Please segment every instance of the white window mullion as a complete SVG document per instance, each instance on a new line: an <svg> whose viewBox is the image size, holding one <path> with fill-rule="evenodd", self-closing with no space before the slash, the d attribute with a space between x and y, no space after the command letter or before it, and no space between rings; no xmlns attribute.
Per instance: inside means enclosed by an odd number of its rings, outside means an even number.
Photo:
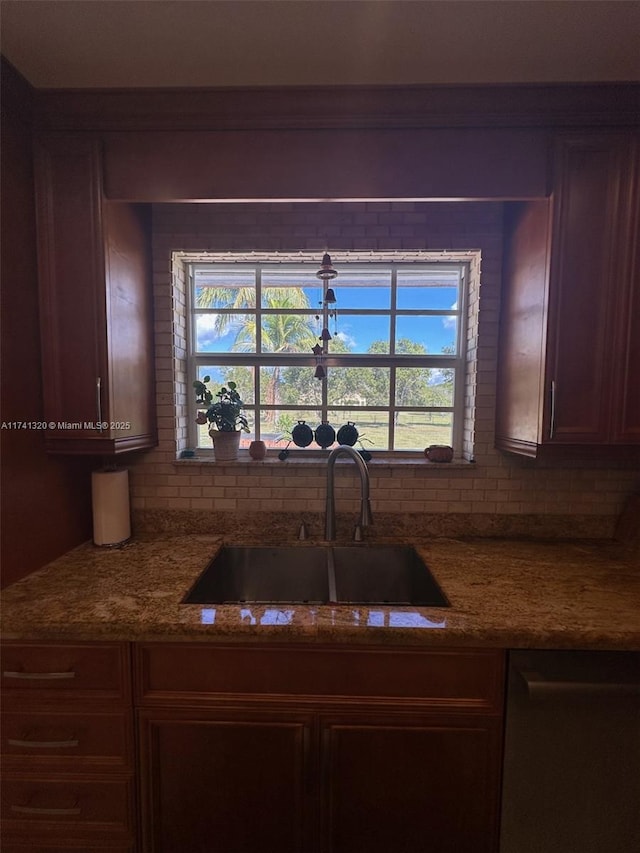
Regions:
<svg viewBox="0 0 640 853"><path fill-rule="evenodd" d="M390 369L390 406L388 422L389 436L389 450L393 451L395 440L395 412L396 372L396 367L392 366Z"/></svg>
<svg viewBox="0 0 640 853"><path fill-rule="evenodd" d="M397 306L397 266L393 265L391 269L391 288L390 311L390 334L389 351L390 355L396 355L396 328ZM396 390L396 367L391 365L389 373L389 393L390 397L389 402L390 407L388 421L388 450L393 451L395 442L395 412Z"/></svg>
<svg viewBox="0 0 640 853"><path fill-rule="evenodd" d="M260 398L262 378L261 375L261 365L259 357L262 349L262 271L260 266L257 266L255 274L255 285L256 289L255 310L256 344L256 359L254 367L254 405L253 409L254 417L254 432L256 440L260 440L261 427L260 426Z"/></svg>
<svg viewBox="0 0 640 853"><path fill-rule="evenodd" d="M465 384L465 361L467 342L467 320L468 312L467 308L468 294L467 286L469 270L468 265L461 265L458 293L459 291L458 305L459 313L457 351L456 363L454 377L454 411L452 437L453 446L458 453L462 453L464 438Z"/></svg>
<svg viewBox="0 0 640 853"><path fill-rule="evenodd" d="M257 267L255 279L256 293L255 318L256 330L256 354L260 354L262 351L262 271L260 267Z"/></svg>
<svg viewBox="0 0 640 853"><path fill-rule="evenodd" d="M198 443L197 432L197 425L195 421L197 410L192 382L197 378L198 370L198 360L195 355L193 343L197 341L196 328L196 314L194 310L194 274L192 266L187 266L186 279L186 306L187 316L186 321L188 345L187 350L187 379L186 384L187 406L187 434L189 446L195 447Z"/></svg>
<svg viewBox="0 0 640 853"><path fill-rule="evenodd" d="M397 267L394 265L391 270L391 290L390 313L390 345L389 350L390 354L395 354L396 336L397 299Z"/></svg>

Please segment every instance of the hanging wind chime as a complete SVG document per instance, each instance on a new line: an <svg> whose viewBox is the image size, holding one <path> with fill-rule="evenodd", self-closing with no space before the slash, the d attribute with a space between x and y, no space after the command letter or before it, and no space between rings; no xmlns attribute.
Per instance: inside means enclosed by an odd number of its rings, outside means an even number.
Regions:
<svg viewBox="0 0 640 853"><path fill-rule="evenodd" d="M329 253L325 252L322 259L321 267L316 273L316 277L322 281L323 289L323 297L320 303L322 310L322 318L318 315L317 320L322 319L322 330L319 336L319 342L311 349L316 357L316 367L314 377L323 381L327 376L325 360L329 350L328 344L332 337L329 330L329 321L331 317L334 321L334 334L337 334L337 320L336 297L333 288L328 286L329 282L337 277L338 273L333 267Z"/></svg>
<svg viewBox="0 0 640 853"><path fill-rule="evenodd" d="M319 333L318 340L311 349L316 359L314 377L322 381L327 378L326 362L329 351L329 341L333 340L329 328L329 322L333 319L334 329L334 336L337 336L337 299L333 288L328 284L339 275L333 267L329 253L325 251L320 268L315 275L322 283L322 299L319 303L322 311L315 316ZM297 447L304 448L310 445L313 440L323 449L331 447L337 440L339 444L353 447L360 437L354 423L349 421L337 431L325 420L314 430L303 420L299 420L291 432L291 439L285 448L279 452L278 456L281 461L285 461L289 455L289 444L294 443ZM371 459L371 454L363 448L359 452L365 461Z"/></svg>

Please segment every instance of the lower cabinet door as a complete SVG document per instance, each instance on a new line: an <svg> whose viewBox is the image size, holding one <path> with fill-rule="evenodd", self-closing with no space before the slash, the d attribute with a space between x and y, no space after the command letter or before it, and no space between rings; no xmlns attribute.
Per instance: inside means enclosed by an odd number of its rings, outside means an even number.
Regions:
<svg viewBox="0 0 640 853"><path fill-rule="evenodd" d="M300 853L310 850L308 837L310 788L312 775L310 748L312 726L308 717L244 714L236 709L226 717L221 712L172 710L165 712L156 709L139 712L143 775L141 782L144 853Z"/></svg>
<svg viewBox="0 0 640 853"><path fill-rule="evenodd" d="M374 716L367 722L360 715L358 720L341 719L325 720L322 729L323 753L322 782L322 853L449 853L491 853L496 850L499 777L499 767L501 751L498 725L487 719L441 720Z"/></svg>

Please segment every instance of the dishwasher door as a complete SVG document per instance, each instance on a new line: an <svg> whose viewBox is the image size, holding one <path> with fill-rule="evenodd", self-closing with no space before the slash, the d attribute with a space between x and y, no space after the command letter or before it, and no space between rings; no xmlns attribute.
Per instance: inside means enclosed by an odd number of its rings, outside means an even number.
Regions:
<svg viewBox="0 0 640 853"><path fill-rule="evenodd" d="M500 853L629 853L640 850L640 653L626 652L511 651L508 682Z"/></svg>

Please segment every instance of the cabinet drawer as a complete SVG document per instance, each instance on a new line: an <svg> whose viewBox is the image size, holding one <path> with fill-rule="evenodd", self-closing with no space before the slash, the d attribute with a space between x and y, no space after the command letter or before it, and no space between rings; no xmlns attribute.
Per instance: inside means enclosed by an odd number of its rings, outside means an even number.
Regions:
<svg viewBox="0 0 640 853"><path fill-rule="evenodd" d="M2 853L134 853L134 848L129 846L115 845L111 843L107 845L101 844L98 846L87 844L86 840L76 841L71 840L67 842L61 841L58 845L52 844L39 844L35 847L30 841L25 841L21 844L19 840L15 842L11 841L4 842L2 848Z"/></svg>
<svg viewBox="0 0 640 853"><path fill-rule="evenodd" d="M129 653L127 644L17 644L7 643L3 645L2 664L2 688L6 701L19 700L26 703L31 699L38 702L54 697L72 700L80 698L106 700L125 700L129 695Z"/></svg>
<svg viewBox="0 0 640 853"><path fill-rule="evenodd" d="M24 844L14 843L11 841L2 845L2 853L72 853L72 851L77 851L77 853L134 853L134 847L122 847L119 845L110 844L106 846L102 844L98 847L89 846L86 841L82 841L77 844L61 841L59 847L52 844L33 844L27 840Z"/></svg>
<svg viewBox="0 0 640 853"><path fill-rule="evenodd" d="M144 702L189 701L204 701L226 695L252 694L276 699L281 696L340 698L405 699L465 709L499 710L502 702L503 684L503 653L497 650L416 650L373 647L359 648L268 646L225 647L202 644L140 644L136 652L138 697Z"/></svg>
<svg viewBox="0 0 640 853"><path fill-rule="evenodd" d="M68 779L57 781L38 777L22 778L4 777L2 785L3 839L19 836L30 841L41 838L49 844L79 838L110 839L116 836L126 843L130 842L132 808L132 787L129 779L109 780L87 779Z"/></svg>
<svg viewBox="0 0 640 853"><path fill-rule="evenodd" d="M61 771L71 771L91 767L126 769L132 765L132 738L130 728L130 717L123 712L107 714L89 712L71 713L53 713L41 711L4 711L2 715L2 731L1 742L4 770L15 769L26 770L55 767Z"/></svg>

